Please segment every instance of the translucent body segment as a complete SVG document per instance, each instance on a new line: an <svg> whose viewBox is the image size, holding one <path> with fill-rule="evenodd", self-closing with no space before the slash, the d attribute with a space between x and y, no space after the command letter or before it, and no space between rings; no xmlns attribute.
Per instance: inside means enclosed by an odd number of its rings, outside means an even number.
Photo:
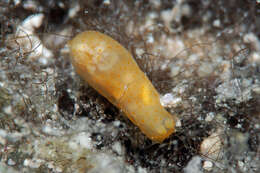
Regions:
<svg viewBox="0 0 260 173"><path fill-rule="evenodd" d="M79 34L69 42L72 63L74 66L76 71L84 80L112 103L123 111L132 122L138 126L145 135L154 141L161 142L171 134L174 132L175 124L175 116L171 115L161 106L158 93L144 73L140 69L131 55L125 48L112 38L96 31L87 31Z"/></svg>

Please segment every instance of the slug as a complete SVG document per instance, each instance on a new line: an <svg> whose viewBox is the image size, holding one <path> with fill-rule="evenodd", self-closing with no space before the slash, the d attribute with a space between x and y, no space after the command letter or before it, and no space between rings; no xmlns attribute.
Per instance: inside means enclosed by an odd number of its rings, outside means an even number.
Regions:
<svg viewBox="0 0 260 173"><path fill-rule="evenodd" d="M176 116L170 114L164 109L160 103L160 98L158 93L148 78L140 69L131 54L119 43L117 41L106 35L96 31L86 31L77 35L67 43L69 44L71 61L75 69L76 73L114 105L123 111L128 118L136 125L137 125L144 134L153 141L157 142L161 142L175 131L175 126Z"/></svg>

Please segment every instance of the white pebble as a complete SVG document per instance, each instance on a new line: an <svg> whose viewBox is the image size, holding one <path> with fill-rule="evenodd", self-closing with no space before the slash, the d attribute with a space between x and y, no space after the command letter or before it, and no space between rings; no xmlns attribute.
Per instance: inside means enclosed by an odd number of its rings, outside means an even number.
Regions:
<svg viewBox="0 0 260 173"><path fill-rule="evenodd" d="M71 18L75 17L80 10L80 8L79 3L74 3L73 5L72 3L72 8L69 9L68 16Z"/></svg>
<svg viewBox="0 0 260 173"><path fill-rule="evenodd" d="M42 44L42 42L39 37L37 37L34 33L36 28L38 28L42 25L44 17L44 14L41 13L28 16L18 27L16 33L16 43L14 43L14 46L18 46L16 45L19 44L19 48L24 52L22 53L30 53L29 56L31 59L35 59L39 57L43 57L47 59L47 60L43 61L43 60L40 61L44 63L45 66L47 63L46 61L51 58L53 57L53 53Z"/></svg>
<svg viewBox="0 0 260 173"><path fill-rule="evenodd" d="M208 170L206 171L211 171L213 166L213 163L210 161L204 161L203 165L203 169Z"/></svg>
<svg viewBox="0 0 260 173"><path fill-rule="evenodd" d="M249 34L245 34L243 38L243 39L245 43L251 43L258 52L260 49L260 43L258 37L253 33L247 33Z"/></svg>
<svg viewBox="0 0 260 173"><path fill-rule="evenodd" d="M243 167L244 166L244 162L240 161L238 161L238 165L239 167Z"/></svg>
<svg viewBox="0 0 260 173"><path fill-rule="evenodd" d="M19 27L21 28L18 28L24 31L28 33L26 34L32 34L36 28L40 27L42 24L44 18L44 14L40 13L39 14L35 14L31 15L25 19Z"/></svg>
<svg viewBox="0 0 260 173"><path fill-rule="evenodd" d="M179 97L175 97L170 93L168 93L166 94L160 98L160 101L163 107L164 105L164 107L169 106L167 107L175 106L183 100Z"/></svg>
<svg viewBox="0 0 260 173"><path fill-rule="evenodd" d="M111 1L110 3L110 0L104 0L103 3L105 5L110 5Z"/></svg>
<svg viewBox="0 0 260 173"><path fill-rule="evenodd" d="M170 72L171 77L177 76L179 73L181 68L179 67L181 66L173 66L171 69L171 74Z"/></svg>
<svg viewBox="0 0 260 173"><path fill-rule="evenodd" d="M123 148L119 142L115 142L112 147L112 148L117 154L122 155L123 153Z"/></svg>
<svg viewBox="0 0 260 173"><path fill-rule="evenodd" d="M208 113L205 119L205 121L209 122L213 120L215 115L213 112L209 112L211 113Z"/></svg>
<svg viewBox="0 0 260 173"><path fill-rule="evenodd" d="M91 138L89 133L83 132L81 132L75 136L70 140L69 145L72 149L78 149L76 148L80 147L88 149L92 149L93 147Z"/></svg>
<svg viewBox="0 0 260 173"><path fill-rule="evenodd" d="M252 58L253 62L258 63L256 64L260 64L260 53L259 52L255 52L253 53L252 54Z"/></svg>
<svg viewBox="0 0 260 173"><path fill-rule="evenodd" d="M176 123L176 127L181 127L182 126L181 121L178 117Z"/></svg>
<svg viewBox="0 0 260 173"><path fill-rule="evenodd" d="M119 127L121 123L121 122L117 120L113 122L113 123L115 127Z"/></svg>
<svg viewBox="0 0 260 173"><path fill-rule="evenodd" d="M125 167L122 160L119 159L110 154L104 153L99 153L101 154L96 154L92 156L89 157L91 158L88 158L93 165L94 167L88 171L90 172L88 173L97 173L101 172L110 173L120 173L124 172L125 168Z"/></svg>
<svg viewBox="0 0 260 173"><path fill-rule="evenodd" d="M139 166L137 170L137 173L147 173L146 169Z"/></svg>
<svg viewBox="0 0 260 173"><path fill-rule="evenodd" d="M34 168L39 168L44 161L39 159L25 159L23 165L27 167Z"/></svg>
<svg viewBox="0 0 260 173"><path fill-rule="evenodd" d="M220 20L218 19L213 21L213 26L216 27L220 27L221 25Z"/></svg>
<svg viewBox="0 0 260 173"><path fill-rule="evenodd" d="M7 141L4 137L0 136L0 144L2 145L6 145Z"/></svg>
<svg viewBox="0 0 260 173"><path fill-rule="evenodd" d="M222 147L220 135L221 131L219 129L218 131L212 134L208 137L203 140L201 144L200 149L201 154L202 154L212 159L217 159L221 156L220 155Z"/></svg>
<svg viewBox="0 0 260 173"><path fill-rule="evenodd" d="M12 115L13 111L12 113L12 106L8 105L9 106L4 107L3 111L7 114L10 115Z"/></svg>
<svg viewBox="0 0 260 173"><path fill-rule="evenodd" d="M13 166L17 163L11 159L8 159L8 160L7 164L11 166Z"/></svg>

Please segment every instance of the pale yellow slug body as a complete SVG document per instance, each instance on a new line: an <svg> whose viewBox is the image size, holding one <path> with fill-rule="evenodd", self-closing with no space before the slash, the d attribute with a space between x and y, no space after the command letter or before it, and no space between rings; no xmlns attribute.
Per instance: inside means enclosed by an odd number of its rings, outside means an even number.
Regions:
<svg viewBox="0 0 260 173"><path fill-rule="evenodd" d="M175 122L175 116L170 114L161 106L160 102L159 95L147 77L140 69L131 55L125 48L112 38L96 31L87 31L79 34L69 42L72 63L74 66L77 73L95 89L112 103L123 111L131 121L139 127L144 134L154 141L161 142L171 134L174 132Z"/></svg>

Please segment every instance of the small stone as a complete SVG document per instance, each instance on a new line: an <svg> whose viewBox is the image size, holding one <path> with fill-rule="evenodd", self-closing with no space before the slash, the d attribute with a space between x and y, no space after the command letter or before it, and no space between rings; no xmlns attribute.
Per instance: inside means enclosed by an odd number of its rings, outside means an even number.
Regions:
<svg viewBox="0 0 260 173"><path fill-rule="evenodd" d="M19 49L25 53L29 53L29 57L34 60L37 59L44 65L48 64L50 59L54 56L53 55L52 51L46 48L42 43L42 42L38 36L34 35L36 29L40 27L43 22L44 16L44 13L34 14L27 17L17 28L16 35L17 39L15 41L14 46L17 46L17 42L19 46Z"/></svg>
<svg viewBox="0 0 260 173"><path fill-rule="evenodd" d="M209 122L213 120L215 115L213 112L209 112L211 113L208 113L205 119L205 121Z"/></svg>
<svg viewBox="0 0 260 173"><path fill-rule="evenodd" d="M79 3L74 3L73 5L72 3L72 8L69 9L68 15L70 18L74 18L80 10L80 6Z"/></svg>
<svg viewBox="0 0 260 173"><path fill-rule="evenodd" d="M220 136L221 130L216 131L218 132L213 133L208 137L203 140L201 144L200 149L201 154L202 154L212 159L217 159L221 156L220 154L222 147L221 139Z"/></svg>
<svg viewBox="0 0 260 173"><path fill-rule="evenodd" d="M135 51L137 55L138 59L139 57L140 59L145 52L144 49L141 48L137 48Z"/></svg>
<svg viewBox="0 0 260 173"><path fill-rule="evenodd" d="M115 142L113 146L112 147L112 148L117 154L122 155L123 153L123 149L120 143L119 142Z"/></svg>
<svg viewBox="0 0 260 173"><path fill-rule="evenodd" d="M167 106L169 107L174 106L181 102L183 100L179 97L174 97L173 94L169 93L166 94L160 98L160 103L161 101L162 106Z"/></svg>
<svg viewBox="0 0 260 173"><path fill-rule="evenodd" d="M239 167L243 167L244 166L244 162L240 161L238 161L238 165Z"/></svg>
<svg viewBox="0 0 260 173"><path fill-rule="evenodd" d="M181 127L182 126L181 122L182 121L178 118L176 122L176 126L175 124L176 127Z"/></svg>
<svg viewBox="0 0 260 173"><path fill-rule="evenodd" d="M33 160L35 159L25 159L23 164L25 164L23 165L31 168L39 168L43 162L43 160L37 159Z"/></svg>
<svg viewBox="0 0 260 173"><path fill-rule="evenodd" d="M213 26L216 27L220 27L221 25L220 20L218 19L213 21Z"/></svg>
<svg viewBox="0 0 260 173"><path fill-rule="evenodd" d="M177 76L179 73L181 68L179 67L181 66L173 66L171 69L171 74L170 72L171 77Z"/></svg>
<svg viewBox="0 0 260 173"><path fill-rule="evenodd" d="M12 108L9 104L9 106L4 107L3 111L7 114L10 115L12 114Z"/></svg>
<svg viewBox="0 0 260 173"><path fill-rule="evenodd" d="M203 165L203 169L208 170L206 171L211 171L213 167L213 163L210 161L204 161Z"/></svg>
<svg viewBox="0 0 260 173"><path fill-rule="evenodd" d="M76 148L80 147L88 149L92 149L93 147L91 138L89 133L83 132L81 132L79 133L72 138L69 143L69 146L74 149L78 149Z"/></svg>
<svg viewBox="0 0 260 173"><path fill-rule="evenodd" d="M104 0L103 3L105 5L110 5L111 1L110 3L110 0Z"/></svg>
<svg viewBox="0 0 260 173"><path fill-rule="evenodd" d="M6 145L7 141L4 137L0 136L0 144L2 145Z"/></svg>
<svg viewBox="0 0 260 173"><path fill-rule="evenodd" d="M260 43L258 37L253 33L248 33L244 35L243 40L245 43L249 43L252 44L252 45L255 49L259 51L260 49Z"/></svg>
<svg viewBox="0 0 260 173"><path fill-rule="evenodd" d="M8 159L8 163L7 164L11 166L15 165L17 163L11 159Z"/></svg>

